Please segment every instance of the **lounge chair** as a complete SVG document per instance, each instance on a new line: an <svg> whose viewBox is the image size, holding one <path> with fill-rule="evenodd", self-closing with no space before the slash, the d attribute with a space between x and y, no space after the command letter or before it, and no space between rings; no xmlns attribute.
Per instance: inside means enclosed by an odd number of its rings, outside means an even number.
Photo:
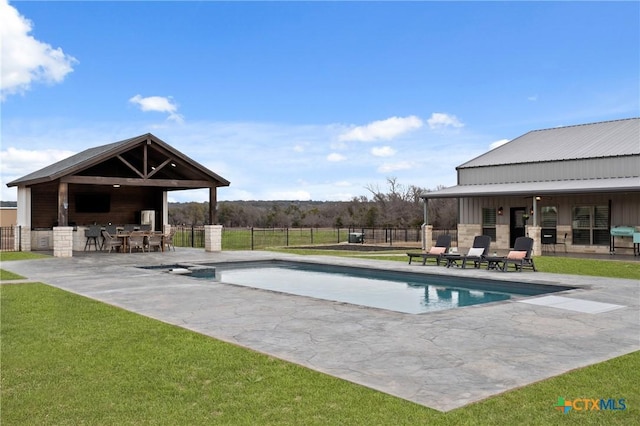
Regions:
<svg viewBox="0 0 640 426"><path fill-rule="evenodd" d="M428 252L420 253L407 253L409 260L409 264L411 264L414 257L418 257L422 259L422 265L426 265L427 260L431 258L435 259L437 265L439 266L444 254L448 251L451 244L451 235L440 235L437 239L435 244Z"/></svg>
<svg viewBox="0 0 640 426"><path fill-rule="evenodd" d="M491 237L484 235L474 237L473 245L465 255L448 253L443 255L444 259L447 261L446 265L447 267L458 266L458 261L462 262L461 266L466 269L467 262L473 262L473 264L476 269L480 267L481 263L484 261L484 257L488 254L491 241Z"/></svg>
<svg viewBox="0 0 640 426"><path fill-rule="evenodd" d="M103 242L103 250L109 248L109 254L113 248L121 249L123 245L123 241L115 235L111 235L107 230L102 230Z"/></svg>
<svg viewBox="0 0 640 426"><path fill-rule="evenodd" d="M516 271L521 271L526 267L530 267L534 272L536 270L533 258L531 257L534 241L532 238L526 237L518 237L515 241L513 249L502 260L502 271L507 271L509 264L513 264Z"/></svg>
<svg viewBox="0 0 640 426"><path fill-rule="evenodd" d="M486 235L475 236L472 247L464 258L462 267L465 268L468 261L472 261L476 269L480 268L481 264L485 262L485 258L489 253L491 242L491 237Z"/></svg>

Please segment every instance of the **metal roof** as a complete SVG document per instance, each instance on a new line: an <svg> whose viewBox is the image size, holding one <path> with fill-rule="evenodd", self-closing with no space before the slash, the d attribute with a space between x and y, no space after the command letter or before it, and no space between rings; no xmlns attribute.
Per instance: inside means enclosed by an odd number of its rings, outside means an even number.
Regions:
<svg viewBox="0 0 640 426"><path fill-rule="evenodd" d="M105 160L115 156L143 143L151 142L185 162L190 168L200 176L204 176L210 180L218 182L220 186L227 186L231 183L225 179L175 149L152 134L148 133L139 136L112 143L91 148L38 170L8 183L7 186L30 185L54 180L77 173Z"/></svg>
<svg viewBox="0 0 640 426"><path fill-rule="evenodd" d="M438 191L424 193L420 196L425 199L436 198L449 198L518 195L537 195L564 194L610 192L635 192L640 191L640 177L631 177L629 178L597 179L573 180L495 184L460 185L443 189Z"/></svg>
<svg viewBox="0 0 640 426"><path fill-rule="evenodd" d="M640 155L640 118L625 119L531 131L509 142L460 165L457 169L509 164L516 164L538 162L633 155Z"/></svg>

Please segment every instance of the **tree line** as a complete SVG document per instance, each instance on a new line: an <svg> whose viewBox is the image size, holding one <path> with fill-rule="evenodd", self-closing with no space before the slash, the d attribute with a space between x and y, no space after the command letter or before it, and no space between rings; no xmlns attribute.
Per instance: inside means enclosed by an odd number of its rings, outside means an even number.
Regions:
<svg viewBox="0 0 640 426"><path fill-rule="evenodd" d="M423 202L420 195L430 190L411 185L405 186L397 182L396 178L388 178L386 190L374 185L367 186L370 196L355 197L351 200L342 202L328 201L220 201L217 207L218 222L226 227L385 227L402 228L419 227L423 222ZM207 224L209 207L209 203L186 202L188 203L170 203L168 213L170 225L193 225L197 226ZM457 199L433 199L428 203L429 222L437 229L453 229L457 223Z"/></svg>

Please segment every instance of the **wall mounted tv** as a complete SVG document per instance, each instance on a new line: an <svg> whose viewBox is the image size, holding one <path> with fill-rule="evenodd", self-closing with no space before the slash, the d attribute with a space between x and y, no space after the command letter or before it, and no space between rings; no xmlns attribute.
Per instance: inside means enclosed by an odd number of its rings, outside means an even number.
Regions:
<svg viewBox="0 0 640 426"><path fill-rule="evenodd" d="M104 193L81 193L75 195L75 211L78 213L106 213L110 211L110 194Z"/></svg>

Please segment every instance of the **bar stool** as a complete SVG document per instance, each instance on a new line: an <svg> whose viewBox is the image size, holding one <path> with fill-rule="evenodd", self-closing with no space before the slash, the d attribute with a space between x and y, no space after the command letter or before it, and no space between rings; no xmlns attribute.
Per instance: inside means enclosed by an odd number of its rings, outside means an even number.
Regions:
<svg viewBox="0 0 640 426"><path fill-rule="evenodd" d="M92 243L96 251L100 248L101 250L101 244L99 244L98 239L101 235L101 226L97 225L90 225L89 229L85 230L86 241L84 249L85 251L90 250Z"/></svg>

